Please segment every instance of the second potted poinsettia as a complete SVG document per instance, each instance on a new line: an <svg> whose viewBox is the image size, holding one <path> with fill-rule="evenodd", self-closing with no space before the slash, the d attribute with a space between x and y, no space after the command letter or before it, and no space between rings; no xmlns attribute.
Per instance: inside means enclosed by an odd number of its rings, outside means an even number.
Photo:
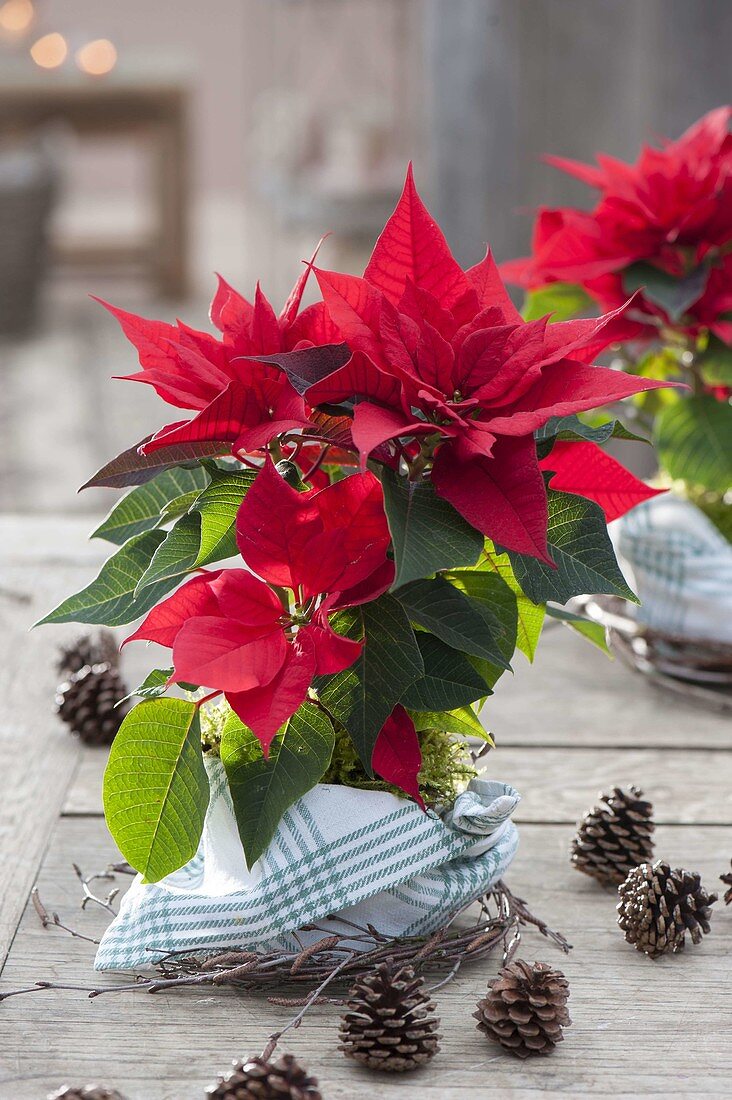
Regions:
<svg viewBox="0 0 732 1100"><path fill-rule="evenodd" d="M472 269L461 269L416 192L411 172L362 278L309 266L279 316L258 289L252 304L221 283L211 311L221 337L113 311L138 350L142 371L134 376L192 415L168 425L108 464L88 484L132 487L95 533L119 545L95 581L51 612L45 622L140 623L127 640L153 642L170 653L167 666L151 671L112 748L105 779L105 814L114 839L141 874L99 948L98 967L138 966L158 952L277 942L330 913L395 935L427 933L486 889L512 860L518 838L509 818L519 798L511 786L476 774L467 751L468 738L489 738L476 715L519 649L532 659L546 611L587 590L634 598L618 567L606 529L607 515L616 516L652 492L600 450L596 441L627 432L616 420L595 428L581 418L586 411L666 384L592 365L626 318L624 306L601 318L547 325L547 317L525 323L511 303L490 255ZM313 267L323 300L301 311L304 279Z"/></svg>
<svg viewBox="0 0 732 1100"><path fill-rule="evenodd" d="M732 638L732 400L732 107L713 109L676 141L664 142L660 148L645 147L634 165L599 154L596 167L553 157L548 162L595 188L599 197L591 210L541 210L536 220L532 256L504 265L504 275L528 288L526 314L551 311L559 318L614 308L633 292L636 297L615 332L623 352L616 364L635 377L651 375L685 383L685 388L640 393L634 400L634 422L654 436L661 468L659 483L673 493L647 503L624 520L617 534L618 546L632 573L643 604L637 615L657 636L661 664L694 678L731 682ZM686 654L670 652L678 640Z"/></svg>

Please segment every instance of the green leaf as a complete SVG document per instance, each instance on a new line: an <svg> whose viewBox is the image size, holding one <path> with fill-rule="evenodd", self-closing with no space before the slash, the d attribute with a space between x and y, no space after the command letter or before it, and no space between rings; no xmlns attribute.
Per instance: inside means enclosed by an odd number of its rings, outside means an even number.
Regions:
<svg viewBox="0 0 732 1100"><path fill-rule="evenodd" d="M602 624L586 620L566 622L564 625L582 636L612 660L614 660L614 656L607 643L606 632Z"/></svg>
<svg viewBox="0 0 732 1100"><path fill-rule="evenodd" d="M196 490L181 495L168 503L162 510L160 519L162 525L178 518L187 513L195 502L200 494L200 490Z"/></svg>
<svg viewBox="0 0 732 1100"><path fill-rule="evenodd" d="M412 483L385 468L382 474L385 507L395 553L396 574L393 590L411 581L426 577L442 569L473 565L478 561L484 538L446 501L437 495L431 482Z"/></svg>
<svg viewBox="0 0 732 1100"><path fill-rule="evenodd" d="M485 681L463 654L448 646L432 635L419 633L417 639L424 665L424 675L410 684L403 693L400 702L411 710L434 712L453 709L464 706L490 694Z"/></svg>
<svg viewBox="0 0 732 1100"><path fill-rule="evenodd" d="M104 779L104 806L107 825L124 858L143 875L145 882L157 882L192 859L198 848L209 798L209 784L202 757L198 711L195 704L175 699L159 699L141 702L126 716L112 745Z"/></svg>
<svg viewBox="0 0 732 1100"><path fill-rule="evenodd" d="M401 605L394 598L384 595L377 600L343 612L332 620L335 629L355 639L364 638L364 646L358 659L351 667L332 677L318 677L316 687L322 703L333 717L348 730L364 767L371 775L371 759L375 743L382 726L410 684L423 674L424 668L413 630ZM430 704L417 709L448 709L467 701L461 699L444 707Z"/></svg>
<svg viewBox="0 0 732 1100"><path fill-rule="evenodd" d="M502 660L497 660L488 654L471 654L475 656L484 656L500 667L510 670L510 661L516 648L518 628L517 596L500 575L482 569L452 571L444 575L446 579L467 597L471 602L471 606L479 612L497 646L498 653Z"/></svg>
<svg viewBox="0 0 732 1100"><path fill-rule="evenodd" d="M117 706L126 701L133 698L154 699L163 696L166 692L170 680L174 673L174 667L164 669L155 669L151 671L141 685L126 695L114 705ZM177 680L176 685L185 691L194 692L199 691L199 685L191 684Z"/></svg>
<svg viewBox="0 0 732 1100"><path fill-rule="evenodd" d="M613 660L614 656L608 646L605 628L599 623L582 616L569 612L564 609L547 605L547 611L550 616L562 622L564 626L577 632Z"/></svg>
<svg viewBox="0 0 732 1100"><path fill-rule="evenodd" d="M706 383L710 385L717 385L732 386L732 347L725 343L716 336L712 334L709 338L707 346L700 358L698 364L702 371Z"/></svg>
<svg viewBox="0 0 732 1100"><path fill-rule="evenodd" d="M629 372L644 378L667 381L683 380L684 369L681 360L682 350L676 347L654 347L636 363L628 367ZM652 421L664 408L678 404L682 398L680 389L669 387L644 391L635 395L629 399L629 405L640 410L646 423Z"/></svg>
<svg viewBox="0 0 732 1100"><path fill-rule="evenodd" d="M549 515L548 536L549 551L556 564L556 569L536 559L508 551L516 579L525 593L535 604L552 600L558 603L564 603L573 596L583 594L610 594L620 596L637 603L637 598L628 586L619 568L608 533L604 514L599 505L585 498L557 491L548 490Z"/></svg>
<svg viewBox="0 0 732 1100"><path fill-rule="evenodd" d="M252 732L232 712L223 729L220 752L229 783L238 829L247 863L250 868L266 849L275 833L282 815L295 801L317 784L329 766L335 742L333 727L327 717L314 704L306 702L293 715L271 743L268 760L264 758L260 743Z"/></svg>
<svg viewBox="0 0 732 1100"><path fill-rule="evenodd" d="M230 443L215 441L205 441L194 443L170 445L160 449L147 456L139 454L139 448L152 437L148 436L109 462L84 484L81 489L92 487L108 487L119 488L146 483L156 476L159 472L174 466L184 466L188 464L198 464L201 459L229 453Z"/></svg>
<svg viewBox="0 0 732 1100"><path fill-rule="evenodd" d="M147 569L138 581L136 595L141 595L148 586L161 582L174 583L185 573L193 569L199 556L200 536L200 516L196 514L186 514L180 518L166 535L164 540L156 551Z"/></svg>
<svg viewBox="0 0 732 1100"><path fill-rule="evenodd" d="M106 562L95 580L84 589L68 598L36 624L68 622L78 622L116 626L130 623L148 611L175 586L177 578L167 579L148 585L137 597L136 590L140 579L147 570L156 551L166 537L165 531L153 530L133 537Z"/></svg>
<svg viewBox="0 0 732 1100"><path fill-rule="evenodd" d="M147 676L141 685L119 700L116 706L132 698L137 697L144 699L155 699L165 694L170 679L174 672L174 667L164 669L154 669Z"/></svg>
<svg viewBox="0 0 732 1100"><path fill-rule="evenodd" d="M553 417L533 434L538 443L555 438L561 441L590 441L600 445L604 443L611 438L617 438L651 444L648 439L632 432L618 420L613 420L597 426L592 426L583 422L575 414L561 417Z"/></svg>
<svg viewBox="0 0 732 1100"><path fill-rule="evenodd" d="M201 515L200 547L195 566L231 556L236 553L235 525L237 512L248 490L256 477L256 471L227 472L212 471L213 478L211 483L198 498L193 509Z"/></svg>
<svg viewBox="0 0 732 1100"><path fill-rule="evenodd" d="M725 493L732 484L732 406L709 395L694 395L663 411L656 423L657 446L661 464L672 478L680 479L711 491Z"/></svg>
<svg viewBox="0 0 732 1100"><path fill-rule="evenodd" d="M676 277L649 264L641 262L628 267L623 275L623 282L626 293L630 295L641 289L645 297L663 309L671 321L679 321L689 307L699 299L704 291L710 271L706 264L702 264L683 277Z"/></svg>
<svg viewBox="0 0 732 1100"><path fill-rule="evenodd" d="M536 604L526 596L515 577L508 554L498 553L492 543L486 542L484 559L481 563L481 568L495 572L515 595L517 610L517 630L516 645L525 655L529 661L533 662L546 612L545 603Z"/></svg>
<svg viewBox="0 0 732 1100"><path fill-rule="evenodd" d="M158 525L161 515L167 515L170 507L178 500L187 498L190 493L194 498L208 483L208 475L202 467L192 469L176 468L163 471L147 483L133 488L115 504L106 518L91 534L91 538L102 538L121 546L131 537ZM187 503L183 511L187 510Z"/></svg>
<svg viewBox="0 0 732 1100"><path fill-rule="evenodd" d="M445 578L471 599L473 607L480 612L492 637L497 641L500 660L473 653L465 647L458 647L467 653L469 662L483 679L488 687L493 688L503 672L512 668L509 663L517 646L519 629L518 612L518 595L495 570L488 570L483 563L477 569L452 571L444 574ZM514 585L524 600L523 595L514 580Z"/></svg>
<svg viewBox="0 0 732 1100"><path fill-rule="evenodd" d="M552 313L551 321L555 322L567 320L584 313L592 312L597 306L581 286L573 284L558 282L527 292L521 314L526 322L536 320Z"/></svg>
<svg viewBox="0 0 732 1100"><path fill-rule="evenodd" d="M509 669L510 665L505 653L505 628L503 623L492 611L489 605L476 603L467 595L464 586L462 591L443 577L439 576L430 580L415 581L401 588L395 595L406 611L410 620L459 651L489 660L502 667ZM496 580L501 584L500 578L487 577L488 582Z"/></svg>
<svg viewBox="0 0 732 1100"><path fill-rule="evenodd" d="M458 734L464 737L472 737L479 738L493 744L493 739L491 735L483 726L471 706L466 706L452 711L427 712L411 711L410 715L415 725L415 729L419 732L429 729L436 729Z"/></svg>

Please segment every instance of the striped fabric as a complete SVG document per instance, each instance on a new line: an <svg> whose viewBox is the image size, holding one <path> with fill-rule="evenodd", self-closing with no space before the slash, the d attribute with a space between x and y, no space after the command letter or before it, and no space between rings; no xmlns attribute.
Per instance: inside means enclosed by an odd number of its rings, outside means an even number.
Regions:
<svg viewBox="0 0 732 1100"><path fill-rule="evenodd" d="M626 575L642 602L636 613L638 620L659 631L689 637L732 643L732 545L694 504L665 493L643 503L611 525L612 536Z"/></svg>
<svg viewBox="0 0 732 1100"><path fill-rule="evenodd" d="M413 803L390 794L319 784L286 812L268 849L250 871L246 868L225 775L218 761L210 762L211 800L198 853L185 867L155 885L144 885L136 878L100 945L95 965L98 970L137 968L152 963L167 951L295 946L291 932L335 914L361 925L371 923L388 936L430 933L451 913L478 896L503 873L514 856L519 837L508 817L519 801L519 794L505 784L476 780L456 802L450 826L432 812L425 814ZM455 825L460 798L466 801L471 828L465 831ZM485 806L484 826L476 828L476 800ZM338 921L328 920L328 930L339 929Z"/></svg>

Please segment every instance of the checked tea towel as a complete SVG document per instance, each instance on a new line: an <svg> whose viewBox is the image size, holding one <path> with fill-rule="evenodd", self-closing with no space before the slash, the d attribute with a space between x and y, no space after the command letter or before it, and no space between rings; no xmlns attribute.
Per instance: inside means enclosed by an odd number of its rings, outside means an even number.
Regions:
<svg viewBox="0 0 732 1100"><path fill-rule="evenodd" d="M503 874L515 854L519 836L509 817L521 798L513 788L497 781L473 780L444 821L434 812L423 813L415 803L388 793L320 784L287 810L265 854L248 870L245 864L225 775L219 761L208 761L211 797L199 851L190 863L155 885L135 880L101 942L95 964L97 970L136 968L152 964L168 951L297 946L290 933L334 914L363 926L369 922L389 936L428 934L439 926L447 916L480 895ZM328 930L339 930L338 922L328 921Z"/></svg>
<svg viewBox="0 0 732 1100"><path fill-rule="evenodd" d="M612 525L611 534L625 573L641 600L641 605L635 612L637 619L650 627L667 633L732 644L732 545L694 504L667 493L642 503Z"/></svg>

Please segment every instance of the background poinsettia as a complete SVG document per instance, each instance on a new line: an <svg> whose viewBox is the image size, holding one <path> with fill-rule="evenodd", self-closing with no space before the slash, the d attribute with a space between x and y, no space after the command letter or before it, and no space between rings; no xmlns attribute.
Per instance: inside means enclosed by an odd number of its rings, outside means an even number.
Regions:
<svg viewBox="0 0 732 1100"><path fill-rule="evenodd" d="M637 325L628 327L627 336L652 335L661 326L694 336L704 326L726 342L732 342L732 326L724 316L732 307L732 270L728 253L732 235L732 135L729 128L732 108L725 106L710 112L675 141L667 142L659 149L645 146L635 164L630 165L599 153L596 168L552 155L546 161L599 191L599 200L589 213L570 207L541 211L537 218L531 257L503 265L505 277L531 289L552 282L574 283L583 287L602 309L614 308L640 286L644 289L633 307Z"/></svg>
<svg viewBox="0 0 732 1100"><path fill-rule="evenodd" d="M690 394L643 395L638 401L640 422L655 435L663 468L672 478L687 481L695 488L722 495L732 483L732 410L729 399L732 373L732 107L724 106L711 111L676 140L664 142L660 148L645 146L634 165L598 153L596 167L550 156L547 162L599 191L599 199L590 211L567 208L540 210L535 222L532 256L502 265L504 277L527 288L526 316L552 311L561 318L597 305L601 310L618 308L630 292L636 294L631 308L618 320L614 340L625 345L622 364L634 376L652 375L688 382Z"/></svg>
<svg viewBox="0 0 732 1100"><path fill-rule="evenodd" d="M95 532L118 547L97 578L49 614L44 622L76 620L121 625L144 619L128 640L150 640L172 651L172 667L154 670L137 692L143 700L126 718L124 743L135 780L122 791L111 784L105 805L111 829L123 848L127 827L165 820L165 843L156 867L173 871L196 837L173 843L179 825L160 792L182 784L197 801L207 789L200 747L200 712L214 699L224 699L224 767L236 768L237 745L259 740L261 765L278 785L283 807L324 775L337 735L348 737L367 777L377 775L422 804L420 735L429 729L486 737L476 714L519 649L532 660L546 612L585 590L634 597L617 565L605 525L652 492L599 447L612 436L634 437L615 419L598 425L582 419L586 411L638 392L655 392L665 383L593 364L626 319L627 306L597 319L550 324L548 316L525 321L512 304L489 252L477 266L462 269L417 193L410 169L402 195L361 277L316 268L322 301L299 312L310 261L279 318L259 290L250 304L221 282L211 311L219 336L115 313L140 354L141 375L168 402L195 412L191 419L168 426L107 464L88 484L132 487ZM256 845L242 832L247 857L263 851L278 822L264 814ZM257 797L237 773L233 804ZM190 694L176 706L161 698L176 684ZM155 757L154 776L135 761Z"/></svg>

